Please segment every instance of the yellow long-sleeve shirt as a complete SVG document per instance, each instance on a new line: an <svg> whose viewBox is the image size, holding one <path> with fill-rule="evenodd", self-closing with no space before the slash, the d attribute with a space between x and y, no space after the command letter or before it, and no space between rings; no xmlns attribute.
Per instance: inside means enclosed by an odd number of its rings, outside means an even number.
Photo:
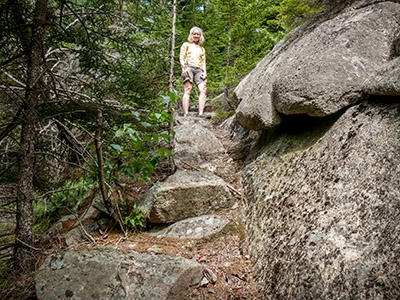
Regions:
<svg viewBox="0 0 400 300"><path fill-rule="evenodd" d="M181 47L180 52L180 62L182 66L182 67L186 65L187 65L200 68L204 71L205 71L205 64L206 60L205 51L203 47L194 43L189 42L185 42Z"/></svg>

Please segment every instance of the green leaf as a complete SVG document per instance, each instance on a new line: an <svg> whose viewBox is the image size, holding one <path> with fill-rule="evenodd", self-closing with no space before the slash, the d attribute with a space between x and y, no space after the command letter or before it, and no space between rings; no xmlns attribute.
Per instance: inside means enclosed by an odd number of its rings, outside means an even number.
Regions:
<svg viewBox="0 0 400 300"><path fill-rule="evenodd" d="M131 138L137 136L138 134L139 133L135 130L131 128L129 128L128 127L127 132L130 136Z"/></svg>
<svg viewBox="0 0 400 300"><path fill-rule="evenodd" d="M132 143L133 147L137 150L142 150L144 145L143 141L139 140L137 140Z"/></svg>
<svg viewBox="0 0 400 300"><path fill-rule="evenodd" d="M147 128L152 126L153 125L147 122L141 122L141 125L146 128Z"/></svg>
<svg viewBox="0 0 400 300"><path fill-rule="evenodd" d="M169 140L170 137L169 134L160 134L160 135L164 140L166 142L169 144L170 141Z"/></svg>
<svg viewBox="0 0 400 300"><path fill-rule="evenodd" d="M126 133L122 130L120 129L115 132L115 137L117 137L117 138L122 136Z"/></svg>
<svg viewBox="0 0 400 300"><path fill-rule="evenodd" d="M165 155L166 154L171 157L173 156L173 154L171 150L164 148L159 148L155 150L161 155L159 156L164 157Z"/></svg>
<svg viewBox="0 0 400 300"><path fill-rule="evenodd" d="M110 147L119 152L123 152L123 147L121 145L117 144L111 144Z"/></svg>
<svg viewBox="0 0 400 300"><path fill-rule="evenodd" d="M166 96L162 95L161 97L163 101L164 104L167 105L168 105L168 104L171 100L172 99L168 96Z"/></svg>
<svg viewBox="0 0 400 300"><path fill-rule="evenodd" d="M140 113L135 111L132 111L131 113L135 118L136 120L140 121Z"/></svg>
<svg viewBox="0 0 400 300"><path fill-rule="evenodd" d="M150 136L144 136L141 138L145 141L151 141L152 137Z"/></svg>
<svg viewBox="0 0 400 300"><path fill-rule="evenodd" d="M168 95L173 104L176 104L176 93L168 93Z"/></svg>

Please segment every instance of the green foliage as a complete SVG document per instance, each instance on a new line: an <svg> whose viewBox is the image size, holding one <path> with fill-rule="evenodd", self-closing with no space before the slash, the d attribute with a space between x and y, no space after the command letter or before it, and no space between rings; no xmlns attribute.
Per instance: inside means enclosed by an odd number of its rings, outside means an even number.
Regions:
<svg viewBox="0 0 400 300"><path fill-rule="evenodd" d="M44 195L38 195L34 204L34 232L41 233L48 229L51 224L59 220L63 216L75 212L82 201L88 197L92 186L88 184L87 181L82 178L76 182L70 181L66 182L63 186L52 192L48 192Z"/></svg>
<svg viewBox="0 0 400 300"><path fill-rule="evenodd" d="M310 18L323 11L323 6L320 1L314 0L283 0L279 7L279 12L278 19L282 23L283 27L289 31L293 29Z"/></svg>
<svg viewBox="0 0 400 300"><path fill-rule="evenodd" d="M150 176L155 170L162 160L168 156L172 156L172 151L168 148L171 136L174 132L169 133L163 129L172 119L172 115L166 110L170 101L175 102L176 96L173 92L167 96L164 96L154 103L161 103L158 109L147 114L143 114L137 111L133 111L128 114L130 118L135 122L122 124L122 126L115 125L112 130L112 134L104 152L104 172L109 183L117 183L119 178L119 172L134 179L146 182L150 180ZM92 175L97 174L97 165L92 165Z"/></svg>
<svg viewBox="0 0 400 300"><path fill-rule="evenodd" d="M223 89L235 87L239 82L272 48L283 36L285 32L284 28L280 26L277 17L279 13L278 6L282 0L252 0L248 1L240 0L236 1L222 0L210 0L205 6L202 18L198 24L204 30L206 39L205 47L207 56L208 82L208 88L209 94L214 95L221 93Z"/></svg>
<svg viewBox="0 0 400 300"><path fill-rule="evenodd" d="M215 123L220 123L227 119L235 114L235 111L227 111L219 109L218 108L215 112L215 114L212 118L212 122Z"/></svg>
<svg viewBox="0 0 400 300"><path fill-rule="evenodd" d="M132 211L129 216L128 215L125 219L125 225L129 227L128 228L135 230L139 228L144 226L144 216L137 207L135 203L132 210Z"/></svg>
<svg viewBox="0 0 400 300"><path fill-rule="evenodd" d="M8 280L7 280L11 270L11 266L10 262L11 258L0 258L0 291L2 291L6 290L7 284L9 284Z"/></svg>

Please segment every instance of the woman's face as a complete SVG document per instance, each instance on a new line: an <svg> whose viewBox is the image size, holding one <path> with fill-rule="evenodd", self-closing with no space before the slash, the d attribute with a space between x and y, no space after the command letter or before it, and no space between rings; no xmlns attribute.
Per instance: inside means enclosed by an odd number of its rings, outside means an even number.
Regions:
<svg viewBox="0 0 400 300"><path fill-rule="evenodd" d="M200 38L201 34L199 30L194 30L192 34L193 37L193 41L196 43L198 43Z"/></svg>

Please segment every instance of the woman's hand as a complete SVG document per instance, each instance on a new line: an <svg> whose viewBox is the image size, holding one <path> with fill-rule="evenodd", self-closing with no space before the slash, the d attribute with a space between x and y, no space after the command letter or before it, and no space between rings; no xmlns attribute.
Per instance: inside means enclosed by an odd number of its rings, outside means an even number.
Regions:
<svg viewBox="0 0 400 300"><path fill-rule="evenodd" d="M184 70L182 70L181 76L184 78L188 77L188 72Z"/></svg>

